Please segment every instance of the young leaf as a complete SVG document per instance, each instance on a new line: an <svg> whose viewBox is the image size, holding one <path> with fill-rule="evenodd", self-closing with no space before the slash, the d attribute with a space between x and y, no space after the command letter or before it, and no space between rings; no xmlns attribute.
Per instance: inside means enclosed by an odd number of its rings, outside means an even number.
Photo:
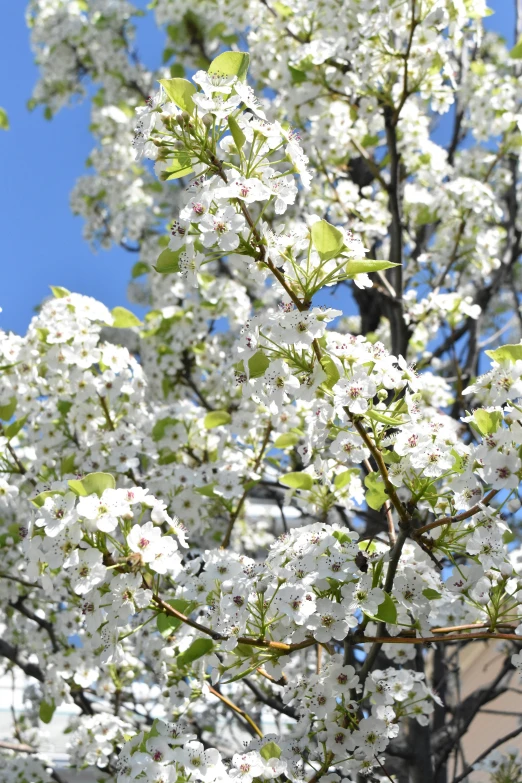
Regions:
<svg viewBox="0 0 522 783"><path fill-rule="evenodd" d="M319 254L321 260L327 261L339 255L344 245L344 240L342 232L325 220L321 220L314 223L311 228L311 236L313 245Z"/></svg>
<svg viewBox="0 0 522 783"><path fill-rule="evenodd" d="M117 305L111 312L114 320L112 326L116 328L128 328L136 326L141 326L142 322L137 317L134 313L123 307Z"/></svg>
<svg viewBox="0 0 522 783"><path fill-rule="evenodd" d="M181 78L173 78L171 79L160 79L159 82L164 88L170 100L178 106L182 110L192 115L195 109L195 105L191 97L197 90L196 86L188 80Z"/></svg>
<svg viewBox="0 0 522 783"><path fill-rule="evenodd" d="M242 149L246 141L246 137L236 121L233 116L228 116L228 124L235 144L238 150Z"/></svg>
<svg viewBox="0 0 522 783"><path fill-rule="evenodd" d="M9 122L7 112L1 106L0 108L0 130L9 130Z"/></svg>
<svg viewBox="0 0 522 783"><path fill-rule="evenodd" d="M289 432L281 435L275 440L274 445L276 448L281 449L289 448L295 446L299 441L299 436L297 433Z"/></svg>
<svg viewBox="0 0 522 783"><path fill-rule="evenodd" d="M292 85L296 85L304 82L308 79L306 72L303 71L289 64L288 63L288 68L290 73L291 81Z"/></svg>
<svg viewBox="0 0 522 783"><path fill-rule="evenodd" d="M389 594L385 592L385 598L382 604L379 605L375 619L384 622L392 624L396 623L397 619L397 609L393 600Z"/></svg>
<svg viewBox="0 0 522 783"><path fill-rule="evenodd" d="M32 499L31 497L31 502L35 507L40 508L44 505L46 498L51 497L58 495L62 496L64 494L55 490L51 490L49 491L45 491L40 493Z"/></svg>
<svg viewBox="0 0 522 783"><path fill-rule="evenodd" d="M95 493L100 498L104 490L109 488L114 489L116 485L114 477L111 474L98 472L89 474L81 480L69 480L68 485L73 492L79 496L88 496Z"/></svg>
<svg viewBox="0 0 522 783"><path fill-rule="evenodd" d="M39 717L42 722L46 724L50 723L54 714L56 707L54 700L50 702L45 701L41 701L39 707Z"/></svg>
<svg viewBox="0 0 522 783"><path fill-rule="evenodd" d="M501 411L495 411L489 412L483 409L477 409L473 415L473 421L470 422L481 435L486 435L491 434L497 431L501 425L503 418Z"/></svg>
<svg viewBox="0 0 522 783"><path fill-rule="evenodd" d="M442 594L435 590L431 588L425 588L422 592L423 594L429 601L438 600L442 598Z"/></svg>
<svg viewBox="0 0 522 783"><path fill-rule="evenodd" d="M10 400L6 405L0 406L0 419L4 421L9 421L13 415L16 409L17 405L17 399L13 396Z"/></svg>
<svg viewBox="0 0 522 783"><path fill-rule="evenodd" d="M142 261L137 261L133 266L131 271L131 275L132 279L135 279L150 271L149 265Z"/></svg>
<svg viewBox="0 0 522 783"><path fill-rule="evenodd" d="M231 415L227 411L221 410L213 411L207 414L204 419L203 424L206 429L212 429L219 426L227 424L231 422Z"/></svg>
<svg viewBox="0 0 522 783"><path fill-rule="evenodd" d="M171 635L180 625L182 621L175 617L162 613L157 615L156 623L158 631L166 638ZM184 615L188 616L195 607L197 603L187 601L183 599L171 599L168 603L175 609Z"/></svg>
<svg viewBox="0 0 522 783"><path fill-rule="evenodd" d="M164 274L176 272L179 272L179 259L182 249L176 251L166 248L160 255L154 268L159 273Z"/></svg>
<svg viewBox="0 0 522 783"><path fill-rule="evenodd" d="M350 483L351 479L355 476L359 475L359 469L353 468L344 471L336 475L334 480L334 484L335 488L341 490Z"/></svg>
<svg viewBox="0 0 522 783"><path fill-rule="evenodd" d="M210 652L213 647L213 643L212 639L206 638L198 638L192 642L188 649L177 656L177 664L180 668L189 664Z"/></svg>
<svg viewBox="0 0 522 783"><path fill-rule="evenodd" d="M14 421L8 426L4 430L4 434L7 439L10 440L15 437L18 433L23 427L27 421L28 415L25 415L19 419Z"/></svg>
<svg viewBox="0 0 522 783"><path fill-rule="evenodd" d="M348 261L346 268L346 272L349 278L362 273L369 273L386 270L386 269L398 266L400 265L398 264L383 260L374 260L366 259L368 260L352 261Z"/></svg>
<svg viewBox="0 0 522 783"><path fill-rule="evenodd" d="M175 418L169 417L165 417L167 418L158 419L155 423L152 429L152 437L155 442L160 441L164 437L167 427L173 426L177 424L179 420Z"/></svg>
<svg viewBox="0 0 522 783"><path fill-rule="evenodd" d="M248 361L248 365L250 377L252 379L264 376L266 369L270 366L270 361L266 355L261 351L257 351ZM244 367L243 362L239 362L240 366L239 372L244 372Z"/></svg>
<svg viewBox="0 0 522 783"><path fill-rule="evenodd" d="M397 426L403 423L402 418L399 418L385 415L375 409L371 409L364 414L366 415L371 419L390 426Z"/></svg>
<svg viewBox="0 0 522 783"><path fill-rule="evenodd" d="M174 158L169 168L167 168L163 174L163 179L166 181L177 179L190 174L193 170L190 157L187 153L182 152L178 157Z"/></svg>
<svg viewBox="0 0 522 783"><path fill-rule="evenodd" d="M280 483L288 487L296 489L309 490L313 488L313 480L310 474L302 472L293 472L288 474L287 474L279 479Z"/></svg>
<svg viewBox="0 0 522 783"><path fill-rule="evenodd" d="M262 758L268 761L272 758L280 759L281 753L281 749L275 742L271 741L262 746L259 752Z"/></svg>
<svg viewBox="0 0 522 783"><path fill-rule="evenodd" d="M217 56L212 62L208 70L209 75L213 74L225 76L237 76L240 81L244 81L247 75L250 58L248 53L228 51Z"/></svg>
<svg viewBox="0 0 522 783"><path fill-rule="evenodd" d="M486 350L485 353L493 360L499 363L503 361L509 361L514 363L518 360L522 360L522 343L520 344L508 344L493 350Z"/></svg>
<svg viewBox="0 0 522 783"><path fill-rule="evenodd" d="M338 368L336 364L330 356L325 355L320 359L321 365L327 376L327 379L323 383L328 389L332 389L335 384L340 378L340 373Z"/></svg>
<svg viewBox="0 0 522 783"><path fill-rule="evenodd" d="M50 286L52 292L55 298L63 298L69 296L71 292L67 289L63 287L59 286Z"/></svg>
<svg viewBox="0 0 522 783"><path fill-rule="evenodd" d="M509 54L510 59L522 59L522 38L519 38L519 39L516 44L511 50Z"/></svg>
<svg viewBox="0 0 522 783"><path fill-rule="evenodd" d="M367 475L364 480L364 483L368 490L365 497L367 503L370 508L378 511L387 499L387 494L380 474L376 472L372 472Z"/></svg>

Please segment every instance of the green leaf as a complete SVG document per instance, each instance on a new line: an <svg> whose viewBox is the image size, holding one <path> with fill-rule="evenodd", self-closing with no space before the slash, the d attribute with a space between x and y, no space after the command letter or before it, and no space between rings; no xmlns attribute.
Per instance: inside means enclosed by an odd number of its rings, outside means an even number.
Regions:
<svg viewBox="0 0 522 783"><path fill-rule="evenodd" d="M76 473L75 466L76 454L71 454L61 459L60 468L61 474L63 476L69 473Z"/></svg>
<svg viewBox="0 0 522 783"><path fill-rule="evenodd" d="M340 378L340 374L338 368L336 364L331 357L327 355L323 355L320 361L321 365L327 376L327 379L323 383L328 389L332 389L335 384Z"/></svg>
<svg viewBox="0 0 522 783"><path fill-rule="evenodd" d="M163 172L162 179L166 181L177 179L190 174L193 170L189 153L182 151L172 161L171 165Z"/></svg>
<svg viewBox="0 0 522 783"><path fill-rule="evenodd" d="M135 279L150 271L149 265L143 261L139 261L134 264L131 271L131 275L132 279Z"/></svg>
<svg viewBox="0 0 522 783"><path fill-rule="evenodd" d="M509 54L510 58L515 59L522 59L522 36L517 42L516 44L511 50Z"/></svg>
<svg viewBox="0 0 522 783"><path fill-rule="evenodd" d="M244 81L247 75L250 58L248 53L228 51L221 54L212 61L208 70L208 74L213 74L225 76L237 76L240 81Z"/></svg>
<svg viewBox="0 0 522 783"><path fill-rule="evenodd" d="M41 508L44 504L45 500L49 497L54 497L52 496L58 495L63 496L63 493L55 490L45 491L40 493L35 497L30 499L32 504L37 508Z"/></svg>
<svg viewBox="0 0 522 783"><path fill-rule="evenodd" d="M13 396L10 400L6 405L0 406L0 419L4 421L9 421L13 415L16 409L17 405L17 399Z"/></svg>
<svg viewBox="0 0 522 783"><path fill-rule="evenodd" d="M430 601L434 600L438 600L442 598L442 594L435 590L431 588L427 588L422 591L422 594Z"/></svg>
<svg viewBox="0 0 522 783"><path fill-rule="evenodd" d="M369 273L386 270L386 269L398 266L400 265L384 260L369 260L353 261L349 261L346 266L346 273L351 278L358 274L365 273Z"/></svg>
<svg viewBox="0 0 522 783"><path fill-rule="evenodd" d="M176 272L179 272L179 259L182 249L176 251L166 248L160 255L154 268L159 273L164 274Z"/></svg>
<svg viewBox="0 0 522 783"><path fill-rule="evenodd" d="M0 108L0 130L9 130L9 122L7 112L1 106Z"/></svg>
<svg viewBox="0 0 522 783"><path fill-rule="evenodd" d="M364 480L364 483L368 490L365 497L367 503L370 508L378 511L387 499L387 495L382 478L378 472L372 472L367 475Z"/></svg>
<svg viewBox="0 0 522 783"><path fill-rule="evenodd" d="M270 366L270 361L266 355L261 351L257 351L248 361L248 365L250 377L252 379L263 376L266 370Z"/></svg>
<svg viewBox="0 0 522 783"><path fill-rule="evenodd" d="M62 416L66 416L69 411L72 407L72 402L67 400L59 400L57 404L58 411L59 411Z"/></svg>
<svg viewBox="0 0 522 783"><path fill-rule="evenodd" d="M501 411L495 411L489 412L483 409L477 409L473 414L473 421L471 422L475 428L482 436L494 433L500 428L503 418Z"/></svg>
<svg viewBox="0 0 522 783"><path fill-rule="evenodd" d="M385 415L374 409L370 409L364 414L369 418L376 421L389 426L397 426L403 423L402 418L393 417L391 416Z"/></svg>
<svg viewBox="0 0 522 783"><path fill-rule="evenodd" d="M292 85L300 84L308 80L307 74L303 71L289 64L288 63L288 68L290 73L291 81Z"/></svg>
<svg viewBox="0 0 522 783"><path fill-rule="evenodd" d="M394 624L397 620L397 609L393 600L389 594L385 592L385 598L382 604L379 605L377 613L373 618L383 622Z"/></svg>
<svg viewBox="0 0 522 783"><path fill-rule="evenodd" d="M313 486L313 480L310 474L302 472L292 472L280 478L279 482L285 486L296 489L307 490L311 490Z"/></svg>
<svg viewBox="0 0 522 783"><path fill-rule="evenodd" d="M361 140L361 146L365 148L368 147L377 145L379 142L379 136L374 134L366 134Z"/></svg>
<svg viewBox="0 0 522 783"><path fill-rule="evenodd" d="M56 707L54 700L49 703L45 701L40 702L39 709L39 717L42 722L46 724L50 723L54 714Z"/></svg>
<svg viewBox="0 0 522 783"><path fill-rule="evenodd" d="M8 426L4 429L4 434L9 441L16 436L23 427L28 419L28 415L26 415L13 422Z"/></svg>
<svg viewBox="0 0 522 783"><path fill-rule="evenodd" d="M50 286L50 288L55 298L63 298L69 296L71 292L67 289L63 287L57 286Z"/></svg>
<svg viewBox="0 0 522 783"><path fill-rule="evenodd" d="M179 667L183 667L198 659L211 651L214 645L213 639L205 638L200 638L193 641L186 651L177 656L177 663Z"/></svg>
<svg viewBox="0 0 522 783"><path fill-rule="evenodd" d="M262 351L259 351L248 359L249 378L255 378L262 377L265 373L270 364L270 360L268 358ZM241 361L234 364L234 370L237 374L241 375L245 374L244 362Z"/></svg>
<svg viewBox="0 0 522 783"><path fill-rule="evenodd" d="M289 432L281 435L275 440L274 445L275 448L282 449L289 448L294 446L298 443L300 438L298 434L293 432Z"/></svg>
<svg viewBox="0 0 522 783"><path fill-rule="evenodd" d="M351 479L355 476L359 475L359 469L353 468L342 472L336 475L334 481L334 485L337 489L341 490L350 483Z"/></svg>
<svg viewBox="0 0 522 783"><path fill-rule="evenodd" d="M196 86L188 80L181 78L172 78L170 79L160 79L159 82L164 88L170 100L176 104L181 109L191 115L194 113L195 107L192 97L197 90Z"/></svg>
<svg viewBox="0 0 522 783"><path fill-rule="evenodd" d="M215 497L213 489L216 483L215 481L214 483L200 487L194 488L194 491L199 494L206 497Z"/></svg>
<svg viewBox="0 0 522 783"><path fill-rule="evenodd" d="M179 619L170 615L164 614L158 614L156 620L157 628L164 638L166 638L172 634L180 625L182 621ZM172 599L167 603L179 612L187 616L193 611L197 604L183 599Z"/></svg>
<svg viewBox="0 0 522 783"><path fill-rule="evenodd" d="M291 7L280 1L276 0L273 5L274 10L284 19L290 18L295 14Z"/></svg>
<svg viewBox="0 0 522 783"><path fill-rule="evenodd" d="M400 456L393 451L387 449L383 449L382 454L384 461L387 465L391 464L395 464L399 463L401 459Z"/></svg>
<svg viewBox="0 0 522 783"><path fill-rule="evenodd" d="M184 77L185 71L184 67L179 63L173 63L170 67L170 73L172 77Z"/></svg>
<svg viewBox="0 0 522 783"><path fill-rule="evenodd" d="M436 221L436 213L432 212L427 205L421 205L417 211L416 221L416 225L419 226L427 225Z"/></svg>
<svg viewBox="0 0 522 783"><path fill-rule="evenodd" d="M275 742L271 741L262 747L259 751L260 755L267 761L273 758L279 759L281 755L281 749Z"/></svg>
<svg viewBox="0 0 522 783"><path fill-rule="evenodd" d="M178 419L168 417L155 421L152 431L152 437L155 442L157 442L163 438L167 427L173 426L178 423Z"/></svg>
<svg viewBox="0 0 522 783"><path fill-rule="evenodd" d="M344 245L344 240L342 232L325 220L321 220L314 223L311 228L311 236L313 245L319 254L321 260L327 261L339 255Z"/></svg>
<svg viewBox="0 0 522 783"><path fill-rule="evenodd" d="M68 485L73 492L79 496L88 496L95 493L100 498L104 490L109 488L114 489L116 485L114 477L107 473L98 472L89 474L81 480L69 480Z"/></svg>
<svg viewBox="0 0 522 783"><path fill-rule="evenodd" d="M493 360L499 363L505 361L515 362L518 360L522 360L522 344L508 344L493 350L486 350L485 353Z"/></svg>
<svg viewBox="0 0 522 783"><path fill-rule="evenodd" d="M205 417L203 422L205 429L212 429L219 426L227 424L231 422L231 415L227 411L221 410L209 412Z"/></svg>
<svg viewBox="0 0 522 783"><path fill-rule="evenodd" d="M242 149L246 141L246 137L233 116L228 116L228 124L235 144L238 150Z"/></svg>
<svg viewBox="0 0 522 783"><path fill-rule="evenodd" d="M117 306L112 309L111 314L114 320L112 326L116 328L128 328L136 326L141 326L142 322L137 317L134 313L123 307Z"/></svg>

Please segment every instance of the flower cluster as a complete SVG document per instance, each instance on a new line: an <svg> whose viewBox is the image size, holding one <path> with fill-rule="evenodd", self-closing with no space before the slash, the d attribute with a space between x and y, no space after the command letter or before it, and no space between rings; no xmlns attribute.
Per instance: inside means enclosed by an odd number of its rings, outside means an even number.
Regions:
<svg viewBox="0 0 522 783"><path fill-rule="evenodd" d="M130 295L148 306L143 324L131 313L55 287L23 336L0 333L0 578L2 659L35 681L25 694L32 722L49 722L62 703L76 712L69 752L72 766L97 768L120 783L290 779L296 783L385 780L418 762L402 746L406 723L411 744L431 730L436 751L449 759L448 737L460 738L459 714L440 716L451 677L445 643L502 638L506 675L522 667L522 581L519 550L512 547L520 510L522 359L519 318L506 316L518 300L520 99L517 56L482 28L484 0L360 3L349 0L266 3L154 0L149 9L170 38L159 73L144 69L132 44L134 7L125 0L31 0L28 17L42 78L33 97L52 113L84 90L86 75L97 88L92 110L93 170L73 191L72 208L86 218L86 237L103 247L115 242L137 253ZM8 781L47 783L52 772L35 759L5 757ZM517 780L519 761L510 756L484 762L495 783ZM455 105L455 124L447 149L432 134L433 117ZM483 376L484 348L503 336L512 343L486 352L492 365ZM424 672L429 649L434 650L433 691ZM221 51L232 41L247 42L249 52ZM343 292L350 289L359 314L355 316Z"/></svg>

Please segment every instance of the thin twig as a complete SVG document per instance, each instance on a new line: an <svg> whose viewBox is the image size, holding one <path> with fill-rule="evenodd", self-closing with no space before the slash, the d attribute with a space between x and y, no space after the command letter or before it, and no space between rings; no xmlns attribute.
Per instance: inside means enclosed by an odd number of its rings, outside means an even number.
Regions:
<svg viewBox="0 0 522 783"><path fill-rule="evenodd" d="M465 779L473 770L476 764L477 764L485 758L498 747L510 740L516 737L522 733L522 724L515 729L503 737L497 740L493 743L475 759L473 763L468 766L458 777L454 778L453 783L459 783Z"/></svg>
<svg viewBox="0 0 522 783"><path fill-rule="evenodd" d="M246 712L217 690L214 687L210 686L208 691L211 693L223 702L227 706L244 719L258 737L263 738L263 733L251 717Z"/></svg>
<svg viewBox="0 0 522 783"><path fill-rule="evenodd" d="M490 490L479 503L468 510L457 515L445 517L428 524L420 528L415 531L415 536L419 536L431 530L447 524L451 524L460 522L470 518L476 514L483 510L483 506L489 502L500 490Z"/></svg>

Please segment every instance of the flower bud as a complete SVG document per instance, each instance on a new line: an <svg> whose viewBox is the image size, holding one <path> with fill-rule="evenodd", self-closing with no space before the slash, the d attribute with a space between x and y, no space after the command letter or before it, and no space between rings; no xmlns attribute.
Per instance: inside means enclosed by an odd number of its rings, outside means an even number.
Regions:
<svg viewBox="0 0 522 783"><path fill-rule="evenodd" d="M212 115L208 113L206 113L201 119L202 123L208 128L212 127L214 123L214 119Z"/></svg>
<svg viewBox="0 0 522 783"><path fill-rule="evenodd" d="M388 391L384 389L380 389L377 393L378 399L381 401L383 401L387 399L388 395Z"/></svg>

